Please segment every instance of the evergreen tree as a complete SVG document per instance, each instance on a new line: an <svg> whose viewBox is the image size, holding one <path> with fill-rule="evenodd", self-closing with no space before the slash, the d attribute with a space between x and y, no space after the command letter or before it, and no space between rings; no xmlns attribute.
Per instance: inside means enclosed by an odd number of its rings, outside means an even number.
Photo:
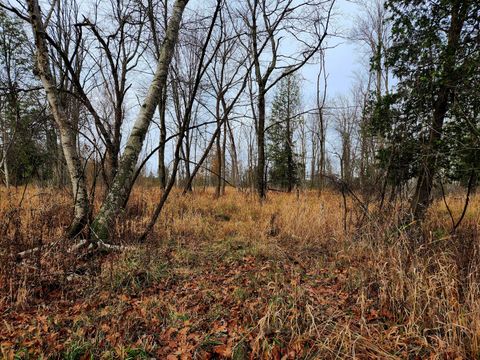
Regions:
<svg viewBox="0 0 480 360"><path fill-rule="evenodd" d="M46 120L45 114L41 115L44 109L38 101L39 91L22 91L31 88L33 81L31 47L21 22L0 10L0 141L1 149L0 160L4 183L8 186L10 182L18 184L28 180L33 176L44 178L48 173L48 169L42 169L48 157L43 146L44 141L43 124Z"/></svg>
<svg viewBox="0 0 480 360"><path fill-rule="evenodd" d="M295 75L291 75L281 80L273 101L271 114L270 123L267 129L267 157L270 163L270 167L268 173L270 182L275 185L290 191L299 183L302 166L295 151L294 140L294 135L299 123L300 119L298 115L301 106L300 95L300 83L299 78Z"/></svg>
<svg viewBox="0 0 480 360"><path fill-rule="evenodd" d="M416 190L412 200L412 211L416 219L421 219L430 203L435 176L442 171L459 176L459 171L472 170L472 164L457 167L459 163L472 162L472 151L463 152L451 144L456 143L466 150L465 141L472 143L475 134L479 128L478 108L476 104L478 98L480 53L478 29L480 18L480 3L475 0L442 0L438 1L424 0L389 0L386 5L391 14L393 44L388 53L388 64L399 81L396 93L383 98L374 112L374 129L389 141L380 156L383 165L389 168L390 177L398 177L403 183L413 177L417 178Z"/></svg>

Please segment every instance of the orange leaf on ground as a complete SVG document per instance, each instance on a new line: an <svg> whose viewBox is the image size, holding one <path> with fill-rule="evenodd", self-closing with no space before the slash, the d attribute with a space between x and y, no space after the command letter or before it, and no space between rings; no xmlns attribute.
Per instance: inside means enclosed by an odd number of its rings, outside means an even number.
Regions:
<svg viewBox="0 0 480 360"><path fill-rule="evenodd" d="M213 347L213 352L218 355L220 355L224 357L231 357L232 355L232 348L226 345L218 345Z"/></svg>

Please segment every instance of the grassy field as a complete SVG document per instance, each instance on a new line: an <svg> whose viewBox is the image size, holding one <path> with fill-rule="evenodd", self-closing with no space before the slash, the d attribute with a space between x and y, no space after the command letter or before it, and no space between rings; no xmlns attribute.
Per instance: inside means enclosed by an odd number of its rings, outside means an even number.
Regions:
<svg viewBox="0 0 480 360"><path fill-rule="evenodd" d="M327 191L295 194L271 193L262 206L253 195L229 189L224 197L215 200L212 191L183 196L178 192L173 193L154 231L145 244L135 244L160 196L159 190L145 187L135 189L126 212L112 229L112 243L129 245L123 252L103 253L71 250L72 244L62 240L62 233L72 217L68 194L55 189L31 188L0 192L0 338L1 356L5 358L114 359L154 358L163 359L333 359L337 358L380 359L471 359L480 357L479 242L480 196L473 196L464 220L456 233L451 233L451 219L442 200L435 202L422 229L405 223L401 204L379 211L372 204L366 214L354 199L348 198L346 214L341 194ZM463 198L450 196L447 201L455 217L459 218L463 205ZM22 260L16 254L31 248L41 248Z"/></svg>

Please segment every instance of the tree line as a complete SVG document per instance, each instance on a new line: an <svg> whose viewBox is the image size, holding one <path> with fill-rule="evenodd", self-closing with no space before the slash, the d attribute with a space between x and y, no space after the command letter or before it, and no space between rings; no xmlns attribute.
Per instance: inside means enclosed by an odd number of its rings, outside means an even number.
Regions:
<svg viewBox="0 0 480 360"><path fill-rule="evenodd" d="M413 218L420 221L430 205L436 184L457 183L472 191L477 184L480 165L479 42L480 4L472 0L357 0L358 17L349 33L338 34L335 26L336 0L258 0L236 1L212 0L200 5L188 0L121 0L86 4L77 0L27 1L18 3L0 2L0 175L6 187L32 182L69 187L73 202L73 221L66 234L73 238L82 233L98 244L108 240L110 226L126 205L134 183L153 169L145 164L156 158L155 181L163 191L153 215L141 238L145 238L154 226L173 187L180 186L186 194L203 185L214 185L216 198L223 195L227 186L254 190L262 201L269 190L289 192L301 188L321 189L340 184L365 194L374 194L383 206L405 193L409 199ZM327 56L333 42L340 36L357 45L359 61L366 58L349 94L330 95ZM305 100L303 69L316 69L314 100ZM105 193L100 210L94 214L92 208L97 183L103 185Z"/></svg>

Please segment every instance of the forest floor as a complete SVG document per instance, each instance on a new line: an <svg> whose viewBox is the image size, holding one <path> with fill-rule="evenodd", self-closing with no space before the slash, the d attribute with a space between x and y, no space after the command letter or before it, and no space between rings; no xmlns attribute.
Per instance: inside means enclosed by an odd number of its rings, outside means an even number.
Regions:
<svg viewBox="0 0 480 360"><path fill-rule="evenodd" d="M403 211L400 204L379 210L370 203L366 214L354 199L348 198L346 213L342 195L329 191L294 194L272 193L262 206L253 195L228 189L227 194L216 200L210 190L183 196L177 191L172 195L147 243L136 245L135 240L147 223L160 194L156 188L136 188L126 211L112 230L112 243L133 246L126 251L105 254L68 251L72 245L62 240L62 233L71 216L68 194L53 189L31 188L14 190L9 196L0 189L0 355L6 359L143 359L345 359L466 359L480 357L479 244L480 196L474 196L458 232L451 233L451 220L442 199L435 203L421 229L411 230L415 225L399 222ZM449 196L447 202L456 219L461 214L464 200L459 196ZM42 250L20 261L16 256L18 252L40 246Z"/></svg>

